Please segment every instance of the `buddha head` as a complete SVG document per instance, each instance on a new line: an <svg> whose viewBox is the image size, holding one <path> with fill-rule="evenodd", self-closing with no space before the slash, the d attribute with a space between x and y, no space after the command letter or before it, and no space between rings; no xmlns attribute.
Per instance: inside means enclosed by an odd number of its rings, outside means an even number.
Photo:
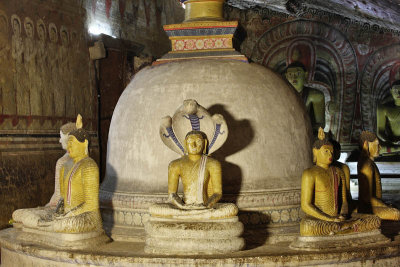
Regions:
<svg viewBox="0 0 400 267"><path fill-rule="evenodd" d="M390 92L396 105L396 106L400 106L400 80L396 80L392 85Z"/></svg>
<svg viewBox="0 0 400 267"><path fill-rule="evenodd" d="M76 123L76 130L74 130L69 133L67 145L67 150L71 158L77 158L84 157L89 155L88 149L89 143L89 134L82 127L82 116L78 115Z"/></svg>
<svg viewBox="0 0 400 267"><path fill-rule="evenodd" d="M199 131L192 131L188 132L185 138L185 151L190 155L197 155L206 154L207 146L207 138L205 134L203 132Z"/></svg>
<svg viewBox="0 0 400 267"><path fill-rule="evenodd" d="M12 18L12 27L14 35L19 36L21 32L21 23L19 17L18 17L15 15L13 15Z"/></svg>
<svg viewBox="0 0 400 267"><path fill-rule="evenodd" d="M333 145L325 136L325 134L322 128L320 126L318 134L318 139L314 142L312 152L313 150L313 162L317 164L318 165L325 165L329 166L332 162L333 160L333 156L334 152Z"/></svg>
<svg viewBox="0 0 400 267"><path fill-rule="evenodd" d="M75 130L76 130L76 124L71 122L66 124L65 124L61 126L60 131L60 137L59 141L61 144L63 149L66 150L67 150L67 145L69 133Z"/></svg>
<svg viewBox="0 0 400 267"><path fill-rule="evenodd" d="M49 26L49 38L52 43L57 43L58 39L57 28L55 24L54 23L50 23Z"/></svg>
<svg viewBox="0 0 400 267"><path fill-rule="evenodd" d="M29 38L33 38L34 33L34 29L33 22L30 18L26 17L25 19L24 26L25 32L27 37Z"/></svg>
<svg viewBox="0 0 400 267"><path fill-rule="evenodd" d="M302 63L298 62L292 62L286 69L285 76L291 85L295 88L297 92L301 93L304 87L305 82L306 84L306 79L308 75L308 73L305 67Z"/></svg>
<svg viewBox="0 0 400 267"><path fill-rule="evenodd" d="M60 32L61 42L63 46L68 46L69 42L68 33L66 28L62 27Z"/></svg>
<svg viewBox="0 0 400 267"><path fill-rule="evenodd" d="M375 133L367 131L363 131L360 135L360 147L363 152L371 158L375 158L375 157L379 156L379 154L380 146L379 141Z"/></svg>
<svg viewBox="0 0 400 267"><path fill-rule="evenodd" d="M37 23L37 31L38 37L41 42L44 42L46 39L46 29L44 24L42 20L39 20Z"/></svg>

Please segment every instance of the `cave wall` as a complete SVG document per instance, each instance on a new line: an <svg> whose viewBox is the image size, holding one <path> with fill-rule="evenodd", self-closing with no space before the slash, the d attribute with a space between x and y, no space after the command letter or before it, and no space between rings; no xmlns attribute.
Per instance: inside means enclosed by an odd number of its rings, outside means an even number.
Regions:
<svg viewBox="0 0 400 267"><path fill-rule="evenodd" d="M120 56L125 63L110 67L117 78L122 73L133 73L135 69L124 69L135 64L133 57L138 55L152 59L161 56L170 49L170 42L162 28L163 24L181 22L184 17L184 12L178 1L140 0L18 0L0 2L0 228L6 227L13 211L17 209L41 206L47 203L54 190L54 169L56 161L64 152L59 143L59 129L62 124L75 120L77 113L83 115L84 126L91 134L90 154L99 164L100 160L99 149L99 114L105 114L106 119L110 120L116 101L112 101L111 105L103 105L104 110L99 113L95 65L90 59L88 49L97 38L96 34L106 34L122 44L124 48L108 47ZM128 81L114 85L104 77L102 82L108 83L106 104L111 99L118 99ZM107 137L108 128L103 126L102 130Z"/></svg>
<svg viewBox="0 0 400 267"><path fill-rule="evenodd" d="M84 117L84 127L89 130L92 136L91 151L94 158L98 157L96 109L96 95L93 83L93 72L89 57L87 46L88 37L85 28L85 11L80 0L18 0L18 1L0 1L0 227L6 226L14 209L21 208L34 207L46 204L54 191L54 170L56 161L64 153L58 141L60 125L74 120L79 112Z"/></svg>
<svg viewBox="0 0 400 267"><path fill-rule="evenodd" d="M376 130L376 107L378 103L386 103L391 101L389 89L392 82L400 77L398 73L400 58L399 31L392 29L388 29L372 23L361 22L353 18L334 14L314 8L304 8L299 16L264 8L256 8L243 10L229 6L225 6L225 16L227 20L238 20L240 27L236 34L236 47L252 61L261 64L282 74L289 63L293 61L293 51L300 51L300 59L309 69L309 80L307 86L320 90L325 94L326 104L326 126L325 131L331 131L336 138L342 145L352 147L356 146L359 135L362 130ZM330 104L335 108L328 108Z"/></svg>

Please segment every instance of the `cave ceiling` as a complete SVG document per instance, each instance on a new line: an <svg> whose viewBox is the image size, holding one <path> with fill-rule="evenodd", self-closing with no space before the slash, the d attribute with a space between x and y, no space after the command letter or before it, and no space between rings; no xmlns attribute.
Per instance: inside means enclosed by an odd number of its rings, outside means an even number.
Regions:
<svg viewBox="0 0 400 267"><path fill-rule="evenodd" d="M300 17L304 11L310 8L318 9L350 18L355 19L361 22L376 24L385 28L400 30L400 0L226 0L228 5L241 9L266 8Z"/></svg>

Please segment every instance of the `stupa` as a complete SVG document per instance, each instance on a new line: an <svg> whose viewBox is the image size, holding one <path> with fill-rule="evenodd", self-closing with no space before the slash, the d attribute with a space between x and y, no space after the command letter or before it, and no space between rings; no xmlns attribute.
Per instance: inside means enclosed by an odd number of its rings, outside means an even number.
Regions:
<svg viewBox="0 0 400 267"><path fill-rule="evenodd" d="M148 208L153 203L165 202L167 198L167 164L175 158L174 153L164 150L158 134L157 126L161 117L177 107L186 99L195 99L200 103L207 103L206 109L213 113L223 114L231 130L224 147L213 155L222 163L223 181L223 202L232 202L238 206L240 219L247 228L267 228L270 237L280 232L280 240L298 233L300 202L300 184L302 171L312 165L310 144L311 126L302 101L288 83L274 72L259 65L248 63L247 59L232 48L232 40L238 21L223 21L223 0L213 1L186 1L186 19L183 23L163 26L172 43L172 51L147 68L138 73L122 94L115 109L110 126L105 179L101 187L100 196L104 225L114 240L144 238L143 225L149 219Z"/></svg>

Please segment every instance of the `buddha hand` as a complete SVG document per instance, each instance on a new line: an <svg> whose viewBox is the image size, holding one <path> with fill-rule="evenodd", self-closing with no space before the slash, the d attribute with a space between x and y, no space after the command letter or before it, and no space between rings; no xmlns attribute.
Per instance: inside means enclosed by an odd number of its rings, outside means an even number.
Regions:
<svg viewBox="0 0 400 267"><path fill-rule="evenodd" d="M207 209L208 208L212 208L215 204L216 203L218 202L221 197L221 194L213 194L208 200L206 204Z"/></svg>
<svg viewBox="0 0 400 267"><path fill-rule="evenodd" d="M168 198L168 202L169 202L175 206L181 209L185 209L184 206L184 204L181 198L175 193L171 193Z"/></svg>

